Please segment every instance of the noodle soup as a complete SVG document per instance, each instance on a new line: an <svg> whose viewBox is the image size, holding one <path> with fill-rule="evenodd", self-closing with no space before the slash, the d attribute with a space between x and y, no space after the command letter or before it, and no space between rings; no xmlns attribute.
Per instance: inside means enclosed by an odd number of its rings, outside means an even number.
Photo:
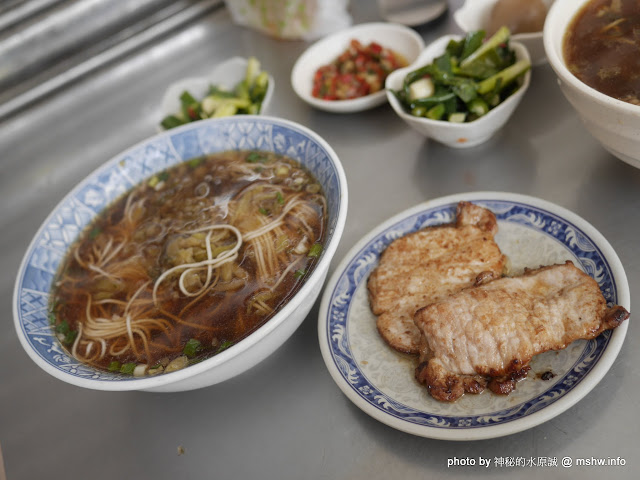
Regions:
<svg viewBox="0 0 640 480"><path fill-rule="evenodd" d="M322 251L326 227L326 202L320 186L310 173L294 160L271 152L253 151L229 151L189 160L157 174L133 189L102 212L74 244L60 268L53 285L50 318L58 338L74 357L97 368L139 376L175 371L216 354L250 334L270 319L299 288L314 267Z"/></svg>
<svg viewBox="0 0 640 480"><path fill-rule="evenodd" d="M637 0L591 0L578 13L570 24L564 39L564 54L566 65L571 72L584 83L606 95L636 105L640 105L640 5Z"/></svg>

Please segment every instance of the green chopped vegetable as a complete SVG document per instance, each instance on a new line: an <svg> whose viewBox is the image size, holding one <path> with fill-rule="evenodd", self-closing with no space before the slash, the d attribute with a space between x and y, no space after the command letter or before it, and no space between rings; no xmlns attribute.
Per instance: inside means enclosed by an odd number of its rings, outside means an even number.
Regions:
<svg viewBox="0 0 640 480"><path fill-rule="evenodd" d="M235 97L234 93L217 86L211 84L209 88L209 92L208 97L229 98L235 98Z"/></svg>
<svg viewBox="0 0 640 480"><path fill-rule="evenodd" d="M161 122L161 126L165 129L170 129L184 124L185 122L174 115L167 115Z"/></svg>
<svg viewBox="0 0 640 480"><path fill-rule="evenodd" d="M318 243L316 243L311 246L307 255L307 256L315 258L319 257L322 252L323 248L322 244Z"/></svg>
<svg viewBox="0 0 640 480"><path fill-rule="evenodd" d="M190 338L186 343L184 347L183 352L187 357L192 358L196 356L202 348L201 343L198 339Z"/></svg>
<svg viewBox="0 0 640 480"><path fill-rule="evenodd" d="M121 365L119 361L113 361L109 364L108 369L111 372L119 372L121 368Z"/></svg>
<svg viewBox="0 0 640 480"><path fill-rule="evenodd" d="M268 160L265 156L257 152L252 152L247 155L246 160L247 162L252 163L258 163L256 162L264 163Z"/></svg>
<svg viewBox="0 0 640 480"><path fill-rule="evenodd" d="M74 330L72 330L67 321L64 320L55 326L55 331L58 335L58 337L62 343L66 346L72 345L77 336L78 332Z"/></svg>
<svg viewBox="0 0 640 480"><path fill-rule="evenodd" d="M469 112L473 113L479 117L486 114L489 110L488 104L481 98L476 98L470 102L469 102L468 106Z"/></svg>
<svg viewBox="0 0 640 480"><path fill-rule="evenodd" d="M269 211L266 209L262 207L259 208L259 213L263 214L263 215L267 216L269 215Z"/></svg>
<svg viewBox="0 0 640 480"><path fill-rule="evenodd" d="M132 375L137 365L136 363L126 363L122 365L120 369L120 373Z"/></svg>
<svg viewBox="0 0 640 480"><path fill-rule="evenodd" d="M100 234L102 230L98 227L94 227L89 233L89 238L93 240L94 239Z"/></svg>
<svg viewBox="0 0 640 480"><path fill-rule="evenodd" d="M490 38L484 43L480 43L476 49L460 63L460 67L463 68L481 60L483 56L487 55L493 50L497 48L502 44L506 44L509 40L510 36L510 32L508 28L503 26Z"/></svg>
<svg viewBox="0 0 640 480"><path fill-rule="evenodd" d="M280 192L278 191L276 194L276 200L278 204L282 205L285 203L284 198Z"/></svg>
<svg viewBox="0 0 640 480"><path fill-rule="evenodd" d="M304 276L306 273L306 271L302 269L297 269L294 274L296 278L300 278Z"/></svg>
<svg viewBox="0 0 640 480"><path fill-rule="evenodd" d="M74 330L70 330L65 336L63 340L62 339L63 344L68 345L66 346L73 344L78 334L78 332Z"/></svg>
<svg viewBox="0 0 640 480"><path fill-rule="evenodd" d="M462 61L470 56L471 54L479 49L487 33L483 30L468 33L463 43L462 49L460 55L460 61Z"/></svg>
<svg viewBox="0 0 640 480"><path fill-rule="evenodd" d="M439 103L433 107L428 110L426 114L426 117L434 120L440 120L444 115L446 110L444 105L443 103Z"/></svg>
<svg viewBox="0 0 640 480"><path fill-rule="evenodd" d="M498 73L482 81L478 86L478 93L483 94L493 91L500 91L510 84L530 69L530 63L526 60L521 60Z"/></svg>
<svg viewBox="0 0 640 480"><path fill-rule="evenodd" d="M187 91L183 91L183 92L180 97L181 102L183 106L183 107L187 107L193 104L197 104L198 103L196 99Z"/></svg>
<svg viewBox="0 0 640 480"><path fill-rule="evenodd" d="M457 112L459 113L453 113L449 114L448 119L449 122L458 123L464 123L466 119L467 114L465 113Z"/></svg>
<svg viewBox="0 0 640 480"><path fill-rule="evenodd" d="M225 103L215 110L215 112L211 116L211 118L217 118L235 115L238 111L238 108L234 105L230 103Z"/></svg>
<svg viewBox="0 0 640 480"><path fill-rule="evenodd" d="M199 101L189 91L183 91L179 97L181 106L180 111L165 117L160 124L164 129L169 129L206 118L216 118L240 114L259 114L269 86L269 74L261 69L260 62L252 56L248 61L244 78L230 90L217 85L210 85L206 96Z"/></svg>
<svg viewBox="0 0 640 480"><path fill-rule="evenodd" d="M189 167L194 168L200 165L204 162L205 158L203 157L196 157L188 161L188 163Z"/></svg>
<svg viewBox="0 0 640 480"><path fill-rule="evenodd" d="M219 353L225 350L234 344L233 343L233 342L226 340L219 345L219 346L216 352L217 353Z"/></svg>
<svg viewBox="0 0 640 480"><path fill-rule="evenodd" d="M484 31L469 32L463 40L451 40L442 55L434 59L432 63L419 67L406 75L401 89L393 92L406 110L414 116L459 123L472 121L485 115L520 88L518 81L530 68L530 63L525 60L516 61L516 54L509 46L510 31L504 26L490 38L483 42L485 35Z"/></svg>

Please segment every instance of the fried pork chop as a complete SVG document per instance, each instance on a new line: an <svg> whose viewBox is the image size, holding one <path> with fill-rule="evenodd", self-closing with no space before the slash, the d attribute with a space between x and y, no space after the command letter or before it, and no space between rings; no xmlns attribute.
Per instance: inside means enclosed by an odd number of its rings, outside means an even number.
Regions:
<svg viewBox="0 0 640 480"><path fill-rule="evenodd" d="M496 393L509 394L515 387L515 381L526 376L532 356L551 350L561 350L577 339L593 339L605 330L614 329L630 316L622 306L608 307L596 281L569 262L564 264L548 266L526 271L523 276L498 279L463 290L417 311L414 318L416 325L424 335L421 350L421 362L416 371L416 379L427 386L431 395L440 401L454 401L466 392L479 393L487 384Z"/></svg>
<svg viewBox="0 0 640 480"><path fill-rule="evenodd" d="M378 316L377 327L383 339L392 347L401 352L419 354L421 331L414 325L413 316L416 310L473 284L479 274L486 276L501 276L506 260L493 238L497 231L497 220L491 211L468 202L460 202L457 207L456 223L426 228L393 241L382 254L379 264L369 277L367 285L372 312Z"/></svg>

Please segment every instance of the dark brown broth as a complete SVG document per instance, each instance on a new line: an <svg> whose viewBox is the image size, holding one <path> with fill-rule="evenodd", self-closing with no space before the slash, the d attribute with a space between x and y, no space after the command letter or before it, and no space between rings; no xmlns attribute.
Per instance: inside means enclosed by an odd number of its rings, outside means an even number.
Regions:
<svg viewBox="0 0 640 480"><path fill-rule="evenodd" d="M640 106L640 0L592 0L585 5L573 19L565 35L563 48L565 61L570 71L583 82L604 94Z"/></svg>
<svg viewBox="0 0 640 480"><path fill-rule="evenodd" d="M151 328L145 344L141 335L133 334L134 347L119 355L108 353L99 358L90 358L100 346L96 343L85 356L88 344L77 342L78 358L102 369L132 363L153 366L181 356L186 342L195 338L202 345L190 361L210 356L247 336L272 317L289 298L294 295L313 268L318 258L308 256L308 248L324 240L325 218L323 195L318 184L311 174L290 158L269 153L244 151L217 154L179 164L142 183L102 212L77 241L77 257L71 250L61 267L53 288L52 309L59 338L68 329L72 334L64 345L71 351L81 323L86 324L87 301L91 298L90 312L93 317L121 319L125 313L124 305L133 298L142 305L139 316L159 319L171 325L169 329ZM286 236L267 236L280 250L271 263L278 273L274 278L260 279L257 270L257 246L249 240L240 247L237 260L230 264L231 278L224 280L221 268L212 272L220 274L217 285L196 300L181 293L177 281L179 271L162 282L157 292L157 304L152 302L152 285L163 272L181 263L175 259L183 255L196 262L206 256L205 240L200 240L205 234L184 234L212 224L232 224L244 233L255 230L257 224L276 218L295 197L306 207L297 207L284 217ZM104 267L96 260L92 264L107 272L114 271L120 277L117 281L84 266L97 257L96 251L110 251L117 243L124 243L122 248ZM221 250L235 243L235 236L230 232L216 243ZM269 313L257 311L255 298L269 297L263 302L273 311ZM313 232L303 253L293 251L305 235L309 237L309 227ZM124 336L105 341L110 348L116 342L124 346L128 338ZM207 269L195 274L203 284ZM286 268L295 259L295 268L285 274ZM237 214L242 209L252 212L250 216ZM281 274L283 280L275 287L275 281ZM298 220L306 215L306 226ZM149 285L135 294L147 281Z"/></svg>

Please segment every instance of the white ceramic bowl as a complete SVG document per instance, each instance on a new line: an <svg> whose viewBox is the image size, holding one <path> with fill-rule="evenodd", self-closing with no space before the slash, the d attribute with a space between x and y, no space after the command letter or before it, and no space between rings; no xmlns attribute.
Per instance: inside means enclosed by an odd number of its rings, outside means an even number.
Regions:
<svg viewBox="0 0 640 480"><path fill-rule="evenodd" d="M346 178L339 159L331 147L313 131L289 121L263 116L244 115L195 122L157 135L114 157L80 183L58 204L40 228L29 246L18 271L13 300L14 323L20 342L33 361L50 375L74 385L99 390L183 391L209 386L235 376L259 363L285 342L305 318L318 297L344 227L348 203ZM324 189L328 207L328 232L323 251L315 269L297 293L267 322L247 337L215 356L176 372L149 377L137 378L96 370L71 358L61 346L48 322L47 316L51 283L69 247L88 223L105 207L136 184L153 174L181 161L219 151L255 148L285 154L299 161L311 171Z"/></svg>
<svg viewBox="0 0 640 480"><path fill-rule="evenodd" d="M201 77L190 77L181 79L171 84L166 90L162 99L160 111L161 115L157 125L158 132L165 130L160 124L162 119L169 115L172 115L180 111L181 107L180 96L185 90L192 94L195 98L201 100L207 95L210 85L214 85L224 87L231 90L241 81L245 78L248 60L241 57L232 57L216 66L209 74ZM269 81L266 93L259 114L267 114L274 90L275 84L273 77L269 74Z"/></svg>
<svg viewBox="0 0 640 480"><path fill-rule="evenodd" d="M297 60L292 70L291 77L292 86L296 94L303 100L314 107L326 111L340 113L348 113L366 110L380 105L386 102L384 90L362 97L354 99L329 101L313 97L312 92L314 75L318 68L332 62L347 49L351 40L356 39L365 44L375 41L384 47L389 48L403 56L410 65L417 58L424 46L423 38L409 27L390 23L369 23L358 25L336 33L322 39L310 46Z"/></svg>
<svg viewBox="0 0 640 480"><path fill-rule="evenodd" d="M488 28L491 11L498 0L466 0L465 4L454 13L454 20L461 29L466 32L475 31ZM541 30L540 32L513 34L512 39L524 45L530 54L532 65L538 65L543 64L547 61L543 43L543 34ZM547 7L550 7L554 0L543 0Z"/></svg>
<svg viewBox="0 0 640 480"><path fill-rule="evenodd" d="M463 37L455 35L447 35L438 39L426 47L412 66L397 70L388 76L385 86L388 100L395 112L412 128L424 135L448 146L455 148L468 148L481 144L493 136L508 120L521 100L530 83L531 71L527 72L521 81L521 86L517 91L485 115L471 122L465 123L457 123L414 116L407 112L391 90L398 90L402 88L404 79L408 73L424 65L431 63L434 59L442 54L451 39L459 40ZM517 42L510 42L511 48L515 51L517 60L525 59L530 60L528 53L525 47Z"/></svg>
<svg viewBox="0 0 640 480"><path fill-rule="evenodd" d="M554 4L547 17L544 30L544 45L550 64L558 77L558 82L563 93L575 109L589 132L610 152L622 160L640 169L640 107L603 94L582 82L567 69L563 54L563 41L566 29L575 15L588 0L564 0Z"/></svg>

